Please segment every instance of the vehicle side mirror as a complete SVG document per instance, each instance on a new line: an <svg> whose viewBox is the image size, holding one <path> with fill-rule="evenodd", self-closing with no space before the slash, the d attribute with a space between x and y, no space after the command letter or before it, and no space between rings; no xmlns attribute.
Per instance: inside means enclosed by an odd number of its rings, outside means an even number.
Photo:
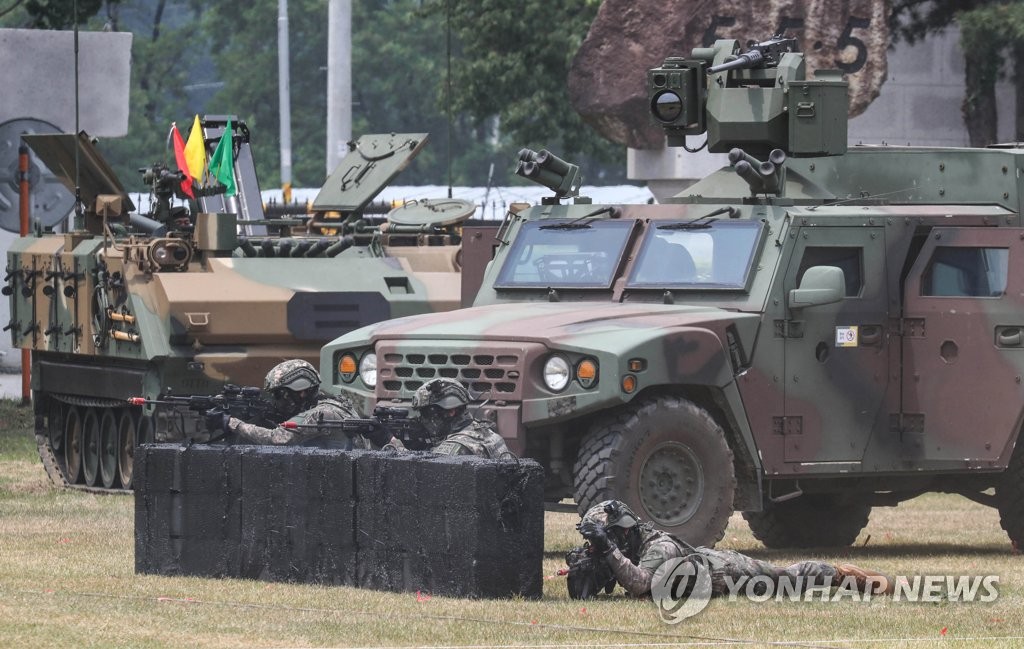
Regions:
<svg viewBox="0 0 1024 649"><path fill-rule="evenodd" d="M834 266L814 266L806 270L798 288L790 290L789 294L788 305L790 309L800 309L805 307L825 305L838 302L845 297L845 277L842 269Z"/></svg>

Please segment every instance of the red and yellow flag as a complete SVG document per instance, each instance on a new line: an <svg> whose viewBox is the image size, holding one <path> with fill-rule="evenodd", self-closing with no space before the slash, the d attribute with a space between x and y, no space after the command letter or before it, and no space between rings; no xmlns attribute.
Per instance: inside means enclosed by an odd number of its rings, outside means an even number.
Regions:
<svg viewBox="0 0 1024 649"><path fill-rule="evenodd" d="M173 146L176 163L180 171L184 173L185 178L181 183L181 191L190 198L195 198L192 188L192 178L186 160L184 141L175 123L172 123L172 132Z"/></svg>
<svg viewBox="0 0 1024 649"><path fill-rule="evenodd" d="M184 148L184 156L189 169L188 173L198 186L203 187L203 178L206 168L206 152L202 129L198 115L195 115L194 121Z"/></svg>

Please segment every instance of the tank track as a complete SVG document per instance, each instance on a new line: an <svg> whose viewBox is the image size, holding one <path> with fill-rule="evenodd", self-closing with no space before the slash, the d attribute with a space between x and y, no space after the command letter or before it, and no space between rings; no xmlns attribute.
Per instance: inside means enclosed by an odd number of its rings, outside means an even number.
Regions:
<svg viewBox="0 0 1024 649"><path fill-rule="evenodd" d="M82 484L72 484L67 481L54 455L47 435L36 432L36 438L38 452L47 475L53 484L57 487L71 489L89 493L106 494L129 494L133 492L128 489L109 489L101 487L89 486Z"/></svg>
<svg viewBox="0 0 1024 649"><path fill-rule="evenodd" d="M88 397L70 394L48 393L42 401L44 407L36 412L35 435L38 453L48 478L57 487L98 494L122 494L131 493L131 489L119 486L119 479L110 488L101 485L99 475L93 479L96 484L90 485L83 482L82 470L77 471L78 480L74 482L69 481L63 452L54 448L51 432L56 425L62 445L67 443L66 419L69 408L76 408L83 417L85 412L92 409L97 419L101 419L108 409L113 410L118 421L123 411L115 410L128 407L124 401L116 399ZM50 421L55 415L59 417L59 421ZM137 420L132 432L137 431Z"/></svg>

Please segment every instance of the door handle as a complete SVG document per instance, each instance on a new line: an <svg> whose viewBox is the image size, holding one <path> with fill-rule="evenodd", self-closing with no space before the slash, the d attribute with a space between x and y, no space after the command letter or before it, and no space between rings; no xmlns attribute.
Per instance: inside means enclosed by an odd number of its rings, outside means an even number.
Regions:
<svg viewBox="0 0 1024 649"><path fill-rule="evenodd" d="M997 345L1001 347L1019 347L1024 341L1024 337L1020 327L1006 327L997 330Z"/></svg>
<svg viewBox="0 0 1024 649"><path fill-rule="evenodd" d="M861 344L865 346L878 345L882 339L882 327L879 325L862 325L860 338L861 340Z"/></svg>

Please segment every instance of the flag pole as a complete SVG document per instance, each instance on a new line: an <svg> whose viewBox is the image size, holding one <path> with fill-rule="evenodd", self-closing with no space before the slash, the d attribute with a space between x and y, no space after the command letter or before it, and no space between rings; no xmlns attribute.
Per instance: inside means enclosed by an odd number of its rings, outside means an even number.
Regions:
<svg viewBox="0 0 1024 649"><path fill-rule="evenodd" d="M280 169L283 203L287 204L291 202L292 186L292 152L290 114L290 87L288 17L288 0L278 0L278 56L279 92Z"/></svg>

